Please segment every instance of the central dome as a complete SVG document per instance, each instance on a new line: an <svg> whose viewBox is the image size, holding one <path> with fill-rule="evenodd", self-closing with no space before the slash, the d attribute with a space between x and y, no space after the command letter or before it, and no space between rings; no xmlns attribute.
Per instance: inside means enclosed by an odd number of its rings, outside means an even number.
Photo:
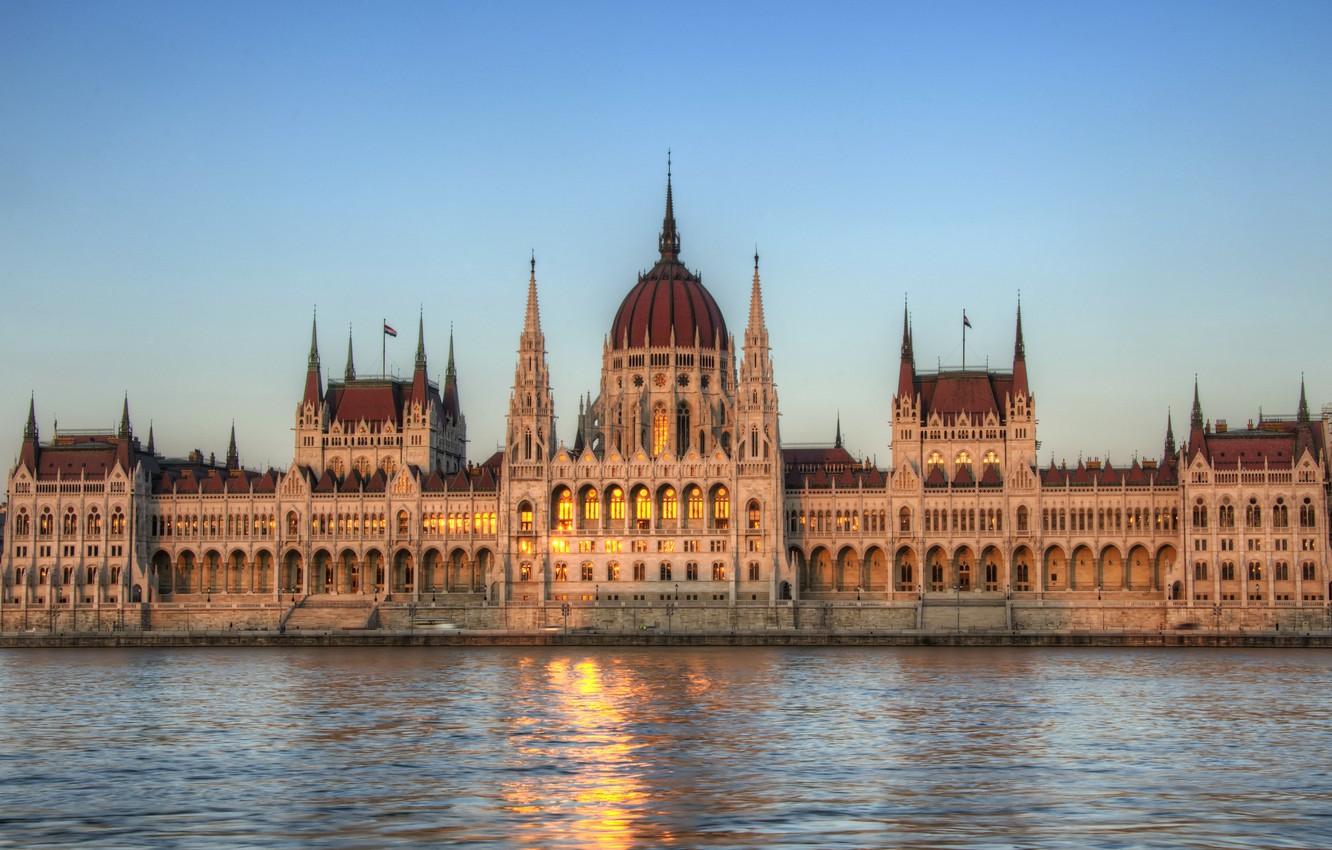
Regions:
<svg viewBox="0 0 1332 850"><path fill-rule="evenodd" d="M728 337L724 318L714 299L701 282L679 259L680 240L674 221L670 174L668 169L666 209L662 232L659 238L660 259L649 272L641 277L622 302L612 325L610 342L613 349L683 346L694 346L696 336L700 347L715 349L726 345Z"/></svg>

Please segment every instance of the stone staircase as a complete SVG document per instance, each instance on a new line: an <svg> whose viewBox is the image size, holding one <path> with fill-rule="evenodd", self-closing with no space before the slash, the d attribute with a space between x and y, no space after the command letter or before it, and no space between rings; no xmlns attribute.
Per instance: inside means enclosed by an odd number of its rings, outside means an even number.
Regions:
<svg viewBox="0 0 1332 850"><path fill-rule="evenodd" d="M367 628L374 613L375 603L370 600L322 599L315 597L306 597L285 619L285 630L291 631L361 630Z"/></svg>

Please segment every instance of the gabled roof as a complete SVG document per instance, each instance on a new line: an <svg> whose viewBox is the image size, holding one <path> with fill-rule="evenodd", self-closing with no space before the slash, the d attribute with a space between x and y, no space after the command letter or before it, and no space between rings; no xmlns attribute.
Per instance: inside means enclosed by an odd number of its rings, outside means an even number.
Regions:
<svg viewBox="0 0 1332 850"><path fill-rule="evenodd" d="M1013 392L1013 378L1011 373L966 370L919 374L915 380L916 391L922 398L921 418L926 419L936 413L947 419L965 413L977 422L986 414L992 413L1002 422L1006 419L1005 400Z"/></svg>

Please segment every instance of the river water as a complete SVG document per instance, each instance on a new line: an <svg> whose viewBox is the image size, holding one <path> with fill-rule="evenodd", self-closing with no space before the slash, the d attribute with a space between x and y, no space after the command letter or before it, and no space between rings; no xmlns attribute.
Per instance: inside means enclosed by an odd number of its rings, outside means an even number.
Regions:
<svg viewBox="0 0 1332 850"><path fill-rule="evenodd" d="M1316 651L885 648L825 649L706 648L379 648L252 650L44 650L0 652L0 846L377 848L463 844L478 847L1332 847L1331 719L1332 655Z"/></svg>

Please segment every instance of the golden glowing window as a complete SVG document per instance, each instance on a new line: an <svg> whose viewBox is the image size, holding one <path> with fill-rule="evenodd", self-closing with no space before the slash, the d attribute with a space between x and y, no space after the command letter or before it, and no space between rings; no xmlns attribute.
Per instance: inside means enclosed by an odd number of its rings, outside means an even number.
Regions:
<svg viewBox="0 0 1332 850"><path fill-rule="evenodd" d="M674 520L678 518L678 503L676 491L671 487L667 487L662 494L662 505L661 514L663 519Z"/></svg>
<svg viewBox="0 0 1332 850"><path fill-rule="evenodd" d="M646 488L639 488L635 494L635 516L637 528L646 529L650 527L651 511L651 498Z"/></svg>
<svg viewBox="0 0 1332 850"><path fill-rule="evenodd" d="M959 469L965 466L970 466L971 462L971 457L967 451L963 450L958 453L955 460L955 466Z"/></svg>
<svg viewBox="0 0 1332 850"><path fill-rule="evenodd" d="M571 530L573 526L574 503L572 493L566 488L561 488L557 498L557 529L562 530Z"/></svg>
<svg viewBox="0 0 1332 850"><path fill-rule="evenodd" d="M557 553L567 553L569 550L569 544L568 540L560 538L551 540L551 551Z"/></svg>
<svg viewBox="0 0 1332 850"><path fill-rule="evenodd" d="M941 468L944 464L944 460L941 453L936 450L929 455L927 463L929 470L931 471L937 468Z"/></svg>
<svg viewBox="0 0 1332 850"><path fill-rule="evenodd" d="M609 509L609 515L612 520L623 520L625 516L625 502L623 490L618 487L613 487L611 491Z"/></svg>
<svg viewBox="0 0 1332 850"><path fill-rule="evenodd" d="M723 487L717 489L714 501L713 512L713 516L716 528L723 529L729 527L730 507L729 495L726 489Z"/></svg>
<svg viewBox="0 0 1332 850"><path fill-rule="evenodd" d="M654 411L652 431L652 455L658 455L666 448L669 435L669 421L664 406L658 405Z"/></svg>
<svg viewBox="0 0 1332 850"><path fill-rule="evenodd" d="M988 468L999 468L999 456L994 450L986 451L983 461L984 465Z"/></svg>
<svg viewBox="0 0 1332 850"><path fill-rule="evenodd" d="M519 530L524 532L533 530L533 511L532 507L529 503L525 502L519 505Z"/></svg>
<svg viewBox="0 0 1332 850"><path fill-rule="evenodd" d="M533 544L531 539L524 539L519 541L519 549L522 554L531 554L533 551Z"/></svg>
<svg viewBox="0 0 1332 850"><path fill-rule="evenodd" d="M586 520L595 520L599 519L600 498L595 490L589 490L585 493L583 507L583 518Z"/></svg>
<svg viewBox="0 0 1332 850"><path fill-rule="evenodd" d="M704 515L704 508L703 495L700 488L693 486L688 489L687 496L688 519L702 519Z"/></svg>
<svg viewBox="0 0 1332 850"><path fill-rule="evenodd" d="M568 576L567 565L563 563L557 563L554 568L554 580L560 582L568 581Z"/></svg>

